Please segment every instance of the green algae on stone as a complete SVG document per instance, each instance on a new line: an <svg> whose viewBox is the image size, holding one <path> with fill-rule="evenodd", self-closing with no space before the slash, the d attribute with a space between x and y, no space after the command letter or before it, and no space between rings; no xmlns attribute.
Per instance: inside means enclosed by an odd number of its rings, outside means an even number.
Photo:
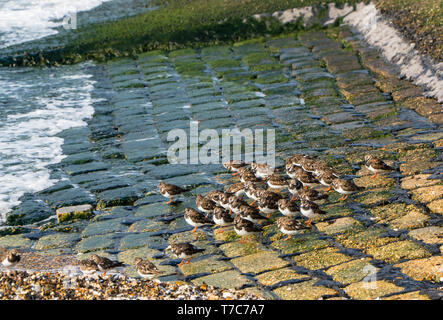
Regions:
<svg viewBox="0 0 443 320"><path fill-rule="evenodd" d="M192 281L194 284L199 285L205 284L216 287L221 288L234 289L238 289L246 285L252 284L252 281L247 278L241 274L236 270L229 270L215 273L205 276L194 279Z"/></svg>
<svg viewBox="0 0 443 320"><path fill-rule="evenodd" d="M427 258L412 260L400 263L393 266L400 268L401 272L405 274L415 280L420 281L429 280L427 281L441 282L443 278L443 256L435 256Z"/></svg>
<svg viewBox="0 0 443 320"><path fill-rule="evenodd" d="M256 242L248 242L244 243L234 242L229 242L224 244L219 247L224 253L225 256L230 257L242 256L251 254L266 250L265 249L265 246L260 243Z"/></svg>
<svg viewBox="0 0 443 320"><path fill-rule="evenodd" d="M380 280L373 282L361 282L353 283L343 289L351 298L361 300L372 300L386 295L391 294L398 292L404 291L404 288L394 285L394 284L384 280Z"/></svg>
<svg viewBox="0 0 443 320"><path fill-rule="evenodd" d="M351 260L352 258L342 253L340 253L338 249L330 247L324 249L316 250L298 255L293 258L293 259L297 266L301 266L308 269L314 270L321 269L342 263Z"/></svg>
<svg viewBox="0 0 443 320"><path fill-rule="evenodd" d="M338 295L337 291L333 289L314 285L318 280L312 280L308 281L303 282L280 287L272 291L283 300L318 300L325 296Z"/></svg>
<svg viewBox="0 0 443 320"><path fill-rule="evenodd" d="M278 257L278 254L272 251L264 251L232 259L231 262L243 273L258 273L264 271L272 270L281 268L287 266L288 262Z"/></svg>
<svg viewBox="0 0 443 320"><path fill-rule="evenodd" d="M332 276L333 280L339 282L343 284L347 284L360 281L367 276L370 271L375 271L379 270L370 264L371 259L367 258L362 258L343 263L336 266L332 266L325 271L328 275Z"/></svg>
<svg viewBox="0 0 443 320"><path fill-rule="evenodd" d="M405 293L403 294L394 295L387 297L381 299L383 300L430 300L430 299L427 295L419 293L421 292L419 291L414 291L412 292Z"/></svg>
<svg viewBox="0 0 443 320"><path fill-rule="evenodd" d="M31 240L23 236L23 235L18 234L16 235L8 235L1 237L0 238L0 247L4 247L6 248L13 247L28 248L32 246L34 242Z"/></svg>
<svg viewBox="0 0 443 320"><path fill-rule="evenodd" d="M312 250L326 247L330 245L329 241L322 239L320 239L318 235L309 235L305 234L301 236L296 236L286 241L282 239L272 242L271 246L279 250L284 254L289 254L310 251Z"/></svg>
<svg viewBox="0 0 443 320"><path fill-rule="evenodd" d="M144 259L150 259L155 255L159 254L161 252L157 250L149 248L148 246L143 246L133 249L125 250L118 253L118 260L126 264L132 264L134 263L134 259L138 257Z"/></svg>
<svg viewBox="0 0 443 320"><path fill-rule="evenodd" d="M58 208L56 211L57 219L59 223L63 222L70 221L77 219L88 219L92 217L92 207L89 203L84 205L73 206Z"/></svg>
<svg viewBox="0 0 443 320"><path fill-rule="evenodd" d="M401 188L404 189L408 190L431 186L440 183L440 180L434 179L427 179L432 175L430 174L416 174L418 175L408 176L401 179Z"/></svg>
<svg viewBox="0 0 443 320"><path fill-rule="evenodd" d="M110 249L114 247L115 240L114 239L114 235L110 234L106 234L108 235L102 235L94 236L82 239L75 247L75 250L81 253L86 253L90 252L95 251Z"/></svg>
<svg viewBox="0 0 443 320"><path fill-rule="evenodd" d="M143 219L145 220L141 220L134 223L129 227L128 231L133 232L153 232L161 230L165 225L164 223L151 219Z"/></svg>
<svg viewBox="0 0 443 320"><path fill-rule="evenodd" d="M368 209L374 217L375 217L377 221L382 222L388 222L399 218L409 213L421 213L421 209L414 205L408 205L404 203L396 203L392 204L388 204L384 206L379 206Z"/></svg>
<svg viewBox="0 0 443 320"><path fill-rule="evenodd" d="M427 204L427 207L432 211L430 212L436 213L442 215L443 215L443 199L439 199L441 200L436 200L431 202Z"/></svg>
<svg viewBox="0 0 443 320"><path fill-rule="evenodd" d="M56 248L70 247L74 245L78 241L81 239L80 235L76 233L57 233L41 237L37 242L35 248L37 250L42 250Z"/></svg>
<svg viewBox="0 0 443 320"><path fill-rule="evenodd" d="M388 227L395 230L400 229L413 229L425 226L430 218L430 217L425 214L419 210L414 210L410 212L409 212L402 216L393 220L392 220L388 223Z"/></svg>
<svg viewBox="0 0 443 320"><path fill-rule="evenodd" d="M166 214L170 212L171 210L170 206L169 206L162 202L157 202L159 203L154 203L138 207L135 212L135 217L139 217L148 218L154 217Z"/></svg>
<svg viewBox="0 0 443 320"><path fill-rule="evenodd" d="M342 217L344 218L339 218L333 221L331 221L316 223L316 227L317 227L319 231L323 232L329 235L338 233L351 232L357 232L363 229L363 225L355 219L350 217Z"/></svg>
<svg viewBox="0 0 443 320"><path fill-rule="evenodd" d="M116 219L112 219L95 222L91 223L83 230L82 235L84 237L86 237L96 235L112 233L118 232L122 232L126 231L128 227L122 224L125 220L125 218L118 218Z"/></svg>
<svg viewBox="0 0 443 320"><path fill-rule="evenodd" d="M388 230L384 228L372 227L364 231L355 233L349 233L341 234L334 236L335 241L339 242L341 244L346 247L356 249L364 250L375 247L384 245L398 240L397 238L391 237L383 236Z"/></svg>
<svg viewBox="0 0 443 320"><path fill-rule="evenodd" d="M209 258L197 261L192 261L179 267L181 271L185 276L204 273L217 273L228 270L233 268L232 264L228 262L223 260L219 260L220 256L211 256Z"/></svg>
<svg viewBox="0 0 443 320"><path fill-rule="evenodd" d="M408 259L416 259L423 258L431 256L430 252L425 249L417 244L409 240L405 240L388 244L380 247L370 248L364 251L378 260L382 260L388 263L396 263L403 260Z"/></svg>
<svg viewBox="0 0 443 320"><path fill-rule="evenodd" d="M429 227L421 228L413 230L409 232L409 236L417 240L423 241L424 243L431 244L442 244L443 242L443 227L437 226L431 226Z"/></svg>
<svg viewBox="0 0 443 320"><path fill-rule="evenodd" d="M120 244L119 249L122 250L135 248L142 247L146 245L151 246L165 245L166 244L166 240L161 237L157 236L151 236L149 232L145 233L133 234L130 234L125 236L120 240Z"/></svg>
<svg viewBox="0 0 443 320"><path fill-rule="evenodd" d="M380 189L373 189L360 194L358 198L354 201L361 203L365 205L370 206L377 204L387 204L389 199L392 195L388 189L382 188L378 188Z"/></svg>
<svg viewBox="0 0 443 320"><path fill-rule="evenodd" d="M219 232L214 232L214 239L218 241L230 242L235 241L240 239L241 237L237 235L233 229L229 230L230 229L225 229L225 231L221 233Z"/></svg>
<svg viewBox="0 0 443 320"><path fill-rule="evenodd" d="M377 176L373 178L372 176L367 175L354 179L355 184L361 187L368 188L378 188L383 187L387 188L392 187L395 185L395 179L384 176L385 175L378 174Z"/></svg>
<svg viewBox="0 0 443 320"><path fill-rule="evenodd" d="M297 272L292 269L288 268L281 268L283 269L279 269L267 272L262 273L256 276L256 279L263 285L267 286L271 286L283 281L291 280L308 279L309 279L309 276L296 273Z"/></svg>
<svg viewBox="0 0 443 320"><path fill-rule="evenodd" d="M436 185L434 186L424 187L417 189L411 191L413 195L412 194L412 199L419 202L426 203L439 199L443 196L443 185Z"/></svg>

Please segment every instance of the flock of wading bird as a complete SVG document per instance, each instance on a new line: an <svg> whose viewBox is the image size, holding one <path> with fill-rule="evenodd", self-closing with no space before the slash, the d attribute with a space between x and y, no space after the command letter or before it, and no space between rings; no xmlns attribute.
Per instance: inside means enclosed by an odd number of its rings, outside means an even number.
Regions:
<svg viewBox="0 0 443 320"><path fill-rule="evenodd" d="M239 241L244 243L246 236L262 232L262 226L257 222L269 219L272 213L279 211L284 216L278 218L276 222L278 228L282 233L287 235L286 240L303 230L310 229L313 220L327 213L318 206L317 201L328 199L328 195L312 188L318 185L328 186L327 192L333 189L343 195L339 200L344 201L351 194L363 189L355 184L352 180L342 178L337 172L324 161L302 154L295 154L286 160L285 169L286 176L277 172L274 168L266 164L250 163L235 160L223 164L225 168L240 178L240 182L229 185L224 191L214 189L204 196L196 195L196 206L198 210L191 208L186 208L184 214L185 221L194 228L192 232L204 225L219 225L219 232L223 232L224 227L233 224L235 232L243 238ZM93 254L87 259L79 261L80 270L87 275L101 271L105 275L107 271L124 265L123 263ZM205 251L188 242L172 243L164 250L169 250L178 258L182 259L178 266L189 262L194 254ZM163 273L151 262L147 259L135 258L134 264L140 276L151 279ZM365 165L367 169L374 173L374 178L378 173L394 170L388 164L372 155L365 155ZM174 199L188 190L178 186L162 182L158 185L160 193L165 197L170 199L166 204L172 204ZM20 255L16 249L8 250L3 249L0 253L3 266L8 268L20 262ZM282 192L286 188L291 196L284 196ZM309 220L303 221L297 218L300 214ZM244 197L249 198L253 202L247 202ZM213 215L211 220L208 215Z"/></svg>

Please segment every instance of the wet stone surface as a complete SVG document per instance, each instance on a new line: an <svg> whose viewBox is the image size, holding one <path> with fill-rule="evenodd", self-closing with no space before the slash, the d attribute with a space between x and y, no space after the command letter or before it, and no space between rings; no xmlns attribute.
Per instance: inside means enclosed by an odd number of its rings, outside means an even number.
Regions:
<svg viewBox="0 0 443 320"><path fill-rule="evenodd" d="M309 32L240 42L233 45L141 54L135 58L122 58L88 68L96 82L91 95L102 99L94 105L95 112L86 127L69 129L58 135L64 139L63 152L67 156L62 162L51 167L51 176L61 180L48 189L21 197L22 203L8 214L0 245L40 256L62 257L62 263L44 269L61 269L70 263L95 253L122 261L127 265L119 271L131 276L138 276L133 265L135 257L150 258L163 272L162 281L184 280L224 288L251 290L263 297L275 299L429 299L436 296L428 293L441 287L441 263L443 198L441 168L442 128L436 101L424 97L419 89L394 74L391 68L355 37L336 38L337 29L326 32ZM262 234L243 243L230 227L222 233L210 227L202 227L192 234L183 217L185 207L195 207L195 196L237 182L220 164L171 164L166 153L173 142L168 140L169 130L182 129L189 135L191 121L198 121L199 130L212 129L221 134L223 129L276 129L276 163L281 167L286 157L302 152L317 156L365 189L340 203L338 194L330 192L329 200L319 204L328 214L314 223L315 228L286 241L274 224L266 226ZM178 267L179 260L169 256L165 249L171 241L189 241L206 251L195 256L191 262ZM374 177L363 165L364 154L377 155L394 167L396 171ZM169 206L156 188L160 181L176 184L188 190ZM28 258L25 268L36 270L43 269L39 259ZM196 160L185 155L181 160ZM280 214L273 213L272 223ZM350 36L350 31L339 33Z"/></svg>

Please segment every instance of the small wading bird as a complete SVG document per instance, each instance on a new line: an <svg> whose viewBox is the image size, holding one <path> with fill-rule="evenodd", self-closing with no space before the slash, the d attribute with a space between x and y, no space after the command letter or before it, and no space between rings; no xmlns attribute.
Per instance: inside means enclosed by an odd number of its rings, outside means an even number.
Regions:
<svg viewBox="0 0 443 320"><path fill-rule="evenodd" d="M16 249L12 249L8 251L6 249L2 248L1 257L2 264L8 271L10 266L11 268L21 261L21 256L20 254Z"/></svg>
<svg viewBox="0 0 443 320"><path fill-rule="evenodd" d="M83 274L88 275L94 274L95 273L99 271L99 269L96 263L91 259L85 259L80 261L79 261L78 265Z"/></svg>
<svg viewBox="0 0 443 320"><path fill-rule="evenodd" d="M234 219L234 230L236 234L242 236L242 239L238 241L241 243L245 243L246 239L246 237L250 235L259 233L263 230L261 226L250 221L242 218L238 215L236 215Z"/></svg>
<svg viewBox="0 0 443 320"><path fill-rule="evenodd" d="M177 265L179 266L190 263L191 260L193 255L204 251L204 249L197 248L197 247L189 243L171 243L165 250L165 251L170 250L172 251L173 255L183 260ZM187 259L189 260L185 262L186 258Z"/></svg>
<svg viewBox="0 0 443 320"><path fill-rule="evenodd" d="M213 212L213 220L215 224L219 226L218 233L222 233L224 231L223 229L224 227L232 224L234 220L233 218L226 210L219 207L216 207Z"/></svg>
<svg viewBox="0 0 443 320"><path fill-rule="evenodd" d="M186 208L185 210L184 217L185 221L189 224L195 228L190 232L195 233L198 227L208 224L213 224L213 222L207 218L204 214L192 208Z"/></svg>
<svg viewBox="0 0 443 320"><path fill-rule="evenodd" d="M335 191L343 195L344 196L338 200L343 201L347 199L348 195L352 194L358 191L364 190L364 188L358 186L351 180L344 179L340 178L336 178L332 180L332 186Z"/></svg>
<svg viewBox="0 0 443 320"><path fill-rule="evenodd" d="M99 270L105 275L107 271L124 265L122 262L116 261L111 260L105 257L102 257L95 254L94 254L89 257L96 263L96 264Z"/></svg>
<svg viewBox="0 0 443 320"><path fill-rule="evenodd" d="M365 165L367 169L374 173L372 177L376 177L377 173L380 173L395 170L391 166L387 165L384 161L377 158L372 155L366 155L365 158Z"/></svg>
<svg viewBox="0 0 443 320"><path fill-rule="evenodd" d="M310 226L312 222L313 219L316 218L320 217L322 215L326 214L326 212L320 209L318 205L316 203L302 198L301 200L300 211L305 217L309 218L309 219L306 223L306 225Z"/></svg>
<svg viewBox="0 0 443 320"><path fill-rule="evenodd" d="M288 235L286 236L288 237L283 240L285 241L289 240L292 236L299 233L303 230L309 230L310 228L305 225L298 220L297 220L292 217L281 217L277 219L277 226L281 233Z"/></svg>
<svg viewBox="0 0 443 320"><path fill-rule="evenodd" d="M166 204L170 204L173 202L173 198L181 194L187 190L172 184L168 184L163 182L160 182L159 187L160 192L162 195L163 196L170 199Z"/></svg>
<svg viewBox="0 0 443 320"><path fill-rule="evenodd" d="M135 266L138 273L142 278L151 279L155 278L154 277L164 273L164 271L161 271L151 262L148 259L144 260L141 258L137 257L134 261Z"/></svg>

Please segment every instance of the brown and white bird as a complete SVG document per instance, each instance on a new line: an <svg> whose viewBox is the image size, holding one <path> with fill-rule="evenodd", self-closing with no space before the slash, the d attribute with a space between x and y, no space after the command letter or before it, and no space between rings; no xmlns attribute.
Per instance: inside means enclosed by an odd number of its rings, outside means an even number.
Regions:
<svg viewBox="0 0 443 320"><path fill-rule="evenodd" d="M19 263L21 259L21 256L19 252L15 249L7 250L3 248L2 247L1 257L2 265L7 269L9 269L9 267L12 267Z"/></svg>
<svg viewBox="0 0 443 320"><path fill-rule="evenodd" d="M252 183L245 183L245 187L244 188L245 194L248 198L253 200L254 201L250 204L253 205L258 200L262 192L266 191Z"/></svg>
<svg viewBox="0 0 443 320"><path fill-rule="evenodd" d="M258 208L261 212L266 214L267 216L265 217L269 218L271 214L272 213L277 211L278 209L278 200L280 200L280 198L272 197L268 197L261 195L258 201Z"/></svg>
<svg viewBox="0 0 443 320"><path fill-rule="evenodd" d="M306 217L310 219L307 221L307 225L311 224L313 219L320 217L322 215L326 214L326 212L320 209L320 207L314 202L305 199L301 199L300 210L300 212Z"/></svg>
<svg viewBox="0 0 443 320"><path fill-rule="evenodd" d="M241 160L234 160L227 162L223 163L223 165L227 170L236 173L234 172L238 172L240 168L247 166L247 163Z"/></svg>
<svg viewBox="0 0 443 320"><path fill-rule="evenodd" d="M260 182L259 178L256 177L253 172L245 171L247 172L239 173L240 178L240 182L244 184L247 183L256 183Z"/></svg>
<svg viewBox="0 0 443 320"><path fill-rule="evenodd" d="M241 218L248 220L252 222L257 223L259 220L266 219L265 217L261 215L258 209L247 205L241 205L237 213Z"/></svg>
<svg viewBox="0 0 443 320"><path fill-rule="evenodd" d="M96 263L96 264L98 268L102 273L103 271L103 276L107 271L125 265L121 262L112 260L105 257L102 257L95 254L94 254L89 257Z"/></svg>
<svg viewBox="0 0 443 320"><path fill-rule="evenodd" d="M159 187L158 185L161 194L165 197L171 199L165 204L169 204L173 202L173 198L181 194L187 190L172 184L168 184L163 182L160 182Z"/></svg>
<svg viewBox="0 0 443 320"><path fill-rule="evenodd" d="M219 201L219 199L224 193L223 191L219 190L212 190L204 197L209 200L210 200L216 204L218 205Z"/></svg>
<svg viewBox="0 0 443 320"><path fill-rule="evenodd" d="M196 198L196 205L197 209L205 213L206 215L205 214L206 218L210 212L211 214L216 206L216 203L213 201L201 195L197 195Z"/></svg>
<svg viewBox="0 0 443 320"><path fill-rule="evenodd" d="M299 205L294 201L290 201L286 199L281 199L277 201L278 207L278 208L281 213L286 216L293 216L297 215L300 211Z"/></svg>
<svg viewBox="0 0 443 320"><path fill-rule="evenodd" d="M300 164L303 169L304 170L308 172L312 173L315 171L315 167L318 161L318 160L312 157L306 156L301 160Z"/></svg>
<svg viewBox="0 0 443 320"><path fill-rule="evenodd" d="M234 219L234 231L235 231L237 235L242 236L242 239L238 242L244 243L246 239L246 237L250 235L259 233L263 230L261 226L246 219L241 218L239 215L236 215Z"/></svg>
<svg viewBox="0 0 443 320"><path fill-rule="evenodd" d="M326 194L324 194L314 189L310 189L306 190L307 189L301 189L298 194L301 199L306 199L313 202L322 200L326 200L328 199L328 195Z"/></svg>
<svg viewBox="0 0 443 320"><path fill-rule="evenodd" d="M288 187L288 180L284 177L280 175L276 174L272 174L274 175L269 176L267 180L267 185L272 189L278 192Z"/></svg>
<svg viewBox="0 0 443 320"><path fill-rule="evenodd" d="M301 168L297 168L295 172L296 172L296 179L300 181L303 185L306 188L319 184L319 182L314 176L312 173L308 172Z"/></svg>
<svg viewBox="0 0 443 320"><path fill-rule="evenodd" d="M294 155L290 157L287 160L287 164L288 162L294 164L296 166L301 167L301 164L302 160L307 156L303 154L294 154Z"/></svg>
<svg viewBox="0 0 443 320"><path fill-rule="evenodd" d="M192 256L196 254L204 251L204 249L199 248L189 243L172 243L164 250L166 251L171 250L174 256L181 259L183 260L177 265L179 266L190 263ZM187 263L185 260L188 259Z"/></svg>
<svg viewBox="0 0 443 320"><path fill-rule="evenodd" d="M135 267L138 273L142 278L151 279L152 279L157 276L164 273L164 271L160 271L154 264L147 259L143 260L142 258L136 257L134 260Z"/></svg>
<svg viewBox="0 0 443 320"><path fill-rule="evenodd" d="M332 188L332 180L339 177L339 176L335 174L332 170L319 170L317 173L317 175L319 182L323 185L328 187L327 191L331 190Z"/></svg>
<svg viewBox="0 0 443 320"><path fill-rule="evenodd" d="M233 195L228 193L224 192L226 193L224 193L218 197L217 205L218 205L226 209L230 210L229 198Z"/></svg>
<svg viewBox="0 0 443 320"><path fill-rule="evenodd" d="M232 194L238 197L239 197L246 193L245 192L244 188L245 188L243 182L242 184L241 182L232 184L228 187L227 187L225 191L228 193Z"/></svg>
<svg viewBox="0 0 443 320"><path fill-rule="evenodd" d="M83 274L90 275L100 271L97 264L91 259L83 259L85 260L80 260L78 263L79 267Z"/></svg>
<svg viewBox="0 0 443 320"><path fill-rule="evenodd" d="M298 234L303 230L309 230L310 228L298 220L293 218L294 217L281 217L277 219L277 226L281 233L288 235L286 236L288 237L283 240L285 241L289 240L292 236Z"/></svg>
<svg viewBox="0 0 443 320"><path fill-rule="evenodd" d="M197 228L204 225L209 224L213 224L213 222L207 218L204 214L192 208L185 208L184 218L186 222L190 225L194 227L195 228L191 231L192 233L196 232Z"/></svg>
<svg viewBox="0 0 443 320"><path fill-rule="evenodd" d="M223 228L226 226L230 225L233 223L234 219L227 211L219 207L216 207L213 212L213 216L212 217L215 224L219 226L218 233L223 232Z"/></svg>
<svg viewBox="0 0 443 320"><path fill-rule="evenodd" d="M343 201L347 198L349 194L352 194L358 191L361 191L365 189L363 188L358 186L351 180L349 180L341 178L336 178L332 180L332 188L337 192L343 195L339 200Z"/></svg>
<svg viewBox="0 0 443 320"><path fill-rule="evenodd" d="M375 177L378 173L395 170L391 166L387 165L383 160L379 159L372 155L366 155L364 161L365 159L365 165L367 169L374 173L375 174L371 177Z"/></svg>
<svg viewBox="0 0 443 320"><path fill-rule="evenodd" d="M235 196L230 196L229 199L229 208L232 212L237 213L239 212L241 206L248 206L248 203L245 201L240 199Z"/></svg>
<svg viewBox="0 0 443 320"><path fill-rule="evenodd" d="M291 201L295 200L296 196L298 196L299 191L303 189L303 185L299 180L295 179L291 179L289 182L288 187L288 189L292 196L291 199Z"/></svg>
<svg viewBox="0 0 443 320"><path fill-rule="evenodd" d="M262 179L266 179L274 173L275 169L275 168L272 167L267 165L266 163L257 163L253 162L252 164L251 162L251 167L256 177Z"/></svg>

